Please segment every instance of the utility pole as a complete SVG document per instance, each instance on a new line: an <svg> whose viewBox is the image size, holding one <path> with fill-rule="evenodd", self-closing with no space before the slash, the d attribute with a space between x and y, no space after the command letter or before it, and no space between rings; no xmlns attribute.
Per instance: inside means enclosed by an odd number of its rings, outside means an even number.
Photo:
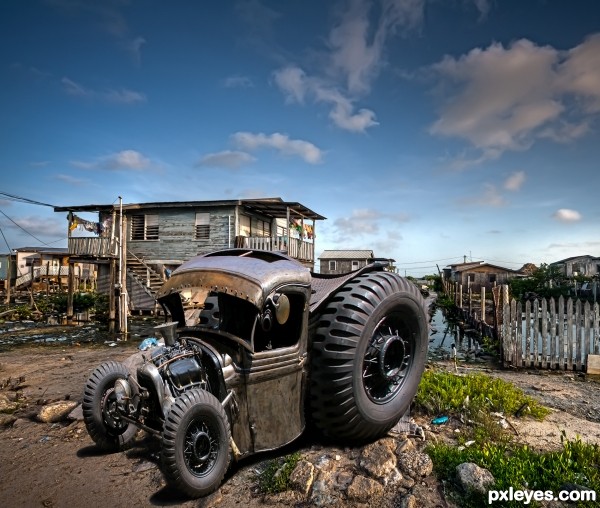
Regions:
<svg viewBox="0 0 600 508"><path fill-rule="evenodd" d="M126 273L126 269L125 265L126 261L126 243L124 235L123 209L122 206L122 197L119 195L119 254L118 281L120 293L119 294L119 332L122 334L128 334L128 328L127 315L128 309L127 300Z"/></svg>

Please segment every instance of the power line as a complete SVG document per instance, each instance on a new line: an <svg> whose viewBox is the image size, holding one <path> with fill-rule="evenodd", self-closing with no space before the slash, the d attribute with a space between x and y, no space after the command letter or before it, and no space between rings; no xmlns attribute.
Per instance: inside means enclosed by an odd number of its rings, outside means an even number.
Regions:
<svg viewBox="0 0 600 508"><path fill-rule="evenodd" d="M54 205L53 205L34 200L31 199L18 196L8 193L0 191L0 196L3 196L9 200L14 201L22 202L30 204L34 204L37 205L50 207L54 208L56 206Z"/></svg>
<svg viewBox="0 0 600 508"><path fill-rule="evenodd" d="M24 232L32 237L42 244L47 246L50 247L50 245L42 240L41 240L21 226L11 218L5 214L1 209L0 213L14 224Z"/></svg>

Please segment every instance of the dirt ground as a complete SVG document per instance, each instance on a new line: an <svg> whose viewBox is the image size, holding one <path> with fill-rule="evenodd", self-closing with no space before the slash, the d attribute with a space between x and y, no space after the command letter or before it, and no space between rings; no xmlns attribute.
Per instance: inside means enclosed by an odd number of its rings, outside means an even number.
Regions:
<svg viewBox="0 0 600 508"><path fill-rule="evenodd" d="M118 342L112 348L105 344L95 346L59 345L27 346L0 351L0 395L19 394L22 406L15 415L19 417L12 425L0 430L0 506L16 508L102 506L121 507L144 506L218 507L263 506L265 501L256 491L255 471L259 463L270 457L264 455L246 460L234 466L222 487L211 497L200 500L185 499L166 485L157 464L157 442L140 434L140 445L127 452L107 455L100 454L87 434L83 421L68 421L52 424L37 422L34 416L42 405L50 401L67 399L80 402L84 385L91 371L100 363L108 359L123 360L136 350L137 342ZM585 441L600 442L600 384L575 374L494 370L484 367L461 366L462 373L478 370L510 381L555 410L544 422L510 420L519 438L539 449L559 447L561 431L565 431L568 437L581 436ZM303 453L316 454L327 452L313 436L304 436L295 446ZM420 506L426 507L449 506L439 495L419 496ZM443 490L433 475L420 489L431 494ZM289 500L266 499L271 506L289 506ZM416 417L417 423L427 426L427 421ZM334 453L352 453L348 448ZM16 393L10 389L16 386L20 387ZM430 432L444 432L430 427Z"/></svg>

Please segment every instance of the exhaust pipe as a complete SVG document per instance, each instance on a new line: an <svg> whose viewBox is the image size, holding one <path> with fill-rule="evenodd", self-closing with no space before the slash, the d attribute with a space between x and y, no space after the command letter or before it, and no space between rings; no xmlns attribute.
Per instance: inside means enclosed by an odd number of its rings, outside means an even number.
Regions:
<svg viewBox="0 0 600 508"><path fill-rule="evenodd" d="M167 346L172 346L177 341L178 335L176 329L179 322L169 322L157 326L153 328L156 335L160 338L162 338Z"/></svg>

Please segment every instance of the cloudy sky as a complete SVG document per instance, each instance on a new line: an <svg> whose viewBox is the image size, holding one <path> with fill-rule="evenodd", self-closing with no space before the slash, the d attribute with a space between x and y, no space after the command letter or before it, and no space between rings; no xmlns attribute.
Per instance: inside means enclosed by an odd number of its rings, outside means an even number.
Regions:
<svg viewBox="0 0 600 508"><path fill-rule="evenodd" d="M402 272L421 276L466 256L512 268L584 254L600 256L600 4L593 0L338 0L249 0L210 2L139 0L7 0L0 3L0 175L1 251L29 245L66 246L66 218L49 207L13 200L5 194L57 206L114 203L121 195L125 203L270 197L299 202L328 218L317 225L317 249L372 248L377 256L393 257Z"/></svg>

